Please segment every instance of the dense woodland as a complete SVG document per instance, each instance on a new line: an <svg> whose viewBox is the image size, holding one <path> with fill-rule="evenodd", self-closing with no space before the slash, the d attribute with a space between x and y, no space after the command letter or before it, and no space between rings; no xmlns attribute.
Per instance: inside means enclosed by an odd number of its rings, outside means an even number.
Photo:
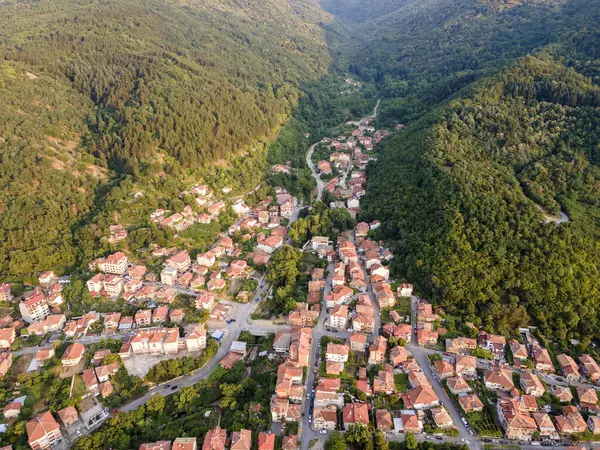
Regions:
<svg viewBox="0 0 600 450"><path fill-rule="evenodd" d="M300 84L324 76L331 61L321 25L332 21L314 0L287 1L268 0L252 6L238 0L177 2L169 0L43 1L7 1L0 3L0 165L0 276L7 280L22 278L44 269L64 270L79 264L92 253L102 253L100 239L115 219L133 225L159 204L167 204L182 185L205 180L218 189L228 185L239 193L251 190L262 177L268 144L297 103ZM146 195L137 202L131 201L134 193L140 191Z"/></svg>
<svg viewBox="0 0 600 450"><path fill-rule="evenodd" d="M341 50L350 70L375 83L384 99L379 125L407 124L405 129L383 144L380 162L369 167L367 195L364 201L363 219L382 219L381 235L396 246L392 267L399 278L415 283L420 294L487 329L507 334L519 326L537 324L545 335L563 343L569 338L580 338L584 348L600 331L599 236L600 212L598 152L600 148L600 74L598 57L600 5L595 1L546 1L498 2L474 1L430 2L396 1L397 10L384 1L387 12L361 19L359 5L354 16L343 19L352 23L353 42ZM542 210L549 214L566 213L570 220L564 224L546 223ZM326 7L334 13L343 5L337 0L327 0Z"/></svg>

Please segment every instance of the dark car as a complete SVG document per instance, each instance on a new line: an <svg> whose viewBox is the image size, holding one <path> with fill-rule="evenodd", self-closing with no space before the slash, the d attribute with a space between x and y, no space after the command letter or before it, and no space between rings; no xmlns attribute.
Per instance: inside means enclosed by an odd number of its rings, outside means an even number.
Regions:
<svg viewBox="0 0 600 450"><path fill-rule="evenodd" d="M165 384L167 385L164 385L165 390L166 389L170 387L170 384Z"/></svg>
<svg viewBox="0 0 600 450"><path fill-rule="evenodd" d="M171 387L171 390L175 390L178 389L178 386L175 386Z"/></svg>

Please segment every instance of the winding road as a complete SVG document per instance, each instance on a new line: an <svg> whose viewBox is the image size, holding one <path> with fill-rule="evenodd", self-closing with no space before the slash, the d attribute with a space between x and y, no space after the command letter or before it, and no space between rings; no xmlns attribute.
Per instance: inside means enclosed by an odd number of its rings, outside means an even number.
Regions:
<svg viewBox="0 0 600 450"><path fill-rule="evenodd" d="M311 145L308 149L306 155L306 161L307 165L311 171L312 177L316 180L317 184L317 193L316 202L321 200L325 184L322 180L312 160L312 156L315 148L322 140ZM378 108L380 104L380 100L378 99L372 114L363 118L356 122L351 122L357 126L362 121L366 119L371 119L376 118ZM345 185L345 175L343 184Z"/></svg>

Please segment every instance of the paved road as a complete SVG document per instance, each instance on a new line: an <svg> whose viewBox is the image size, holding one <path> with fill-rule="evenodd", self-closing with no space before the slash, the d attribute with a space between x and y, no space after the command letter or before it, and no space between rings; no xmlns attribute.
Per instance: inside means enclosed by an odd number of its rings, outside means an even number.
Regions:
<svg viewBox="0 0 600 450"><path fill-rule="evenodd" d="M324 183L321 178L319 174L317 173L316 169L312 160L312 155L315 148L320 142L318 142L311 145L308 150L306 154L306 160L307 164L311 171L312 177L316 180L317 184L317 196L316 200L319 201L321 200L324 187Z"/></svg>
<svg viewBox="0 0 600 450"><path fill-rule="evenodd" d="M414 295L411 299L411 310L413 329L411 342L407 347L419 365L431 384L435 393L446 408L460 434L459 439L465 439L469 448L478 449L482 448L481 442L476 438L470 435L461 419L463 418L458 409L450 399L446 393L438 378L433 376L433 371L431 367L427 352L416 344L417 340L416 336L415 327L417 320L417 308L418 298Z"/></svg>
<svg viewBox="0 0 600 450"><path fill-rule="evenodd" d="M80 343L84 345L88 345L96 343L104 339L123 339L129 336L131 333L126 333L122 334L102 335L85 336L78 338L74 339L74 342ZM13 352L12 352L14 357L25 355L34 354L39 350L44 349L48 349L53 348L53 343L49 343L43 345L23 348L23 349Z"/></svg>

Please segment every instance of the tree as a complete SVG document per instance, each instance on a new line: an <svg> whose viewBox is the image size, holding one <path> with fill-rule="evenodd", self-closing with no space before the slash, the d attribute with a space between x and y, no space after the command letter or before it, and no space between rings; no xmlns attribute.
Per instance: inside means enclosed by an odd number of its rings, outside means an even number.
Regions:
<svg viewBox="0 0 600 450"><path fill-rule="evenodd" d="M146 410L152 413L157 413L164 410L166 404L166 400L164 396L158 393L151 397L145 404Z"/></svg>
<svg viewBox="0 0 600 450"><path fill-rule="evenodd" d="M373 434L374 440L374 444L375 450L387 450L389 449L389 445L386 439L385 433L381 431L375 431Z"/></svg>
<svg viewBox="0 0 600 450"><path fill-rule="evenodd" d="M195 400L199 395L194 386L189 386L181 389L178 394L177 399L177 407L179 410L183 410Z"/></svg>
<svg viewBox="0 0 600 450"><path fill-rule="evenodd" d="M372 442L372 437L367 427L361 424L351 424L346 431L345 438L348 443L354 444L361 448L365 448L368 442Z"/></svg>
<svg viewBox="0 0 600 450"><path fill-rule="evenodd" d="M405 440L404 445L405 443L405 448L409 450L416 450L418 447L418 442L416 438L413 433L407 433L405 436Z"/></svg>
<svg viewBox="0 0 600 450"><path fill-rule="evenodd" d="M343 436L339 431L335 430L331 434L325 445L325 450L346 450L347 448L346 442Z"/></svg>

